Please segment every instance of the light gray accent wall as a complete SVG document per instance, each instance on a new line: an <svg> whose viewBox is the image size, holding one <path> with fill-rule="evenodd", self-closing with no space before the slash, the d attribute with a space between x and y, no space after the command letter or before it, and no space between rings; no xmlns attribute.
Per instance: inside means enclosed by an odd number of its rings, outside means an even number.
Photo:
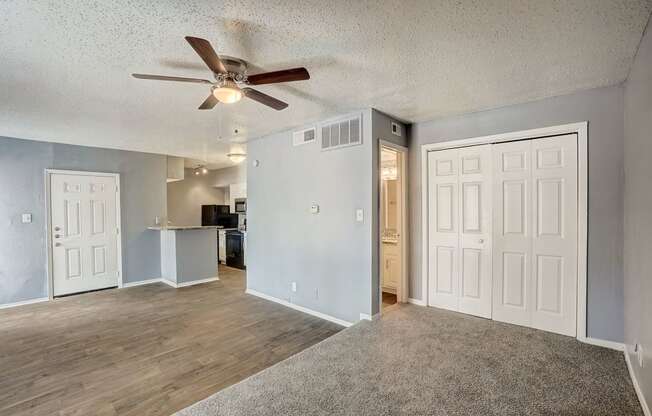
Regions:
<svg viewBox="0 0 652 416"><path fill-rule="evenodd" d="M153 224L156 216L166 217L166 156L134 152L39 142L0 137L0 304L19 302L48 296L46 265L46 235L45 168L120 173L123 267L124 283L133 282L160 277L160 250L158 233L145 230ZM21 224L21 213L33 213L32 224Z"/></svg>
<svg viewBox="0 0 652 416"><path fill-rule="evenodd" d="M247 162L243 162L237 165L227 168L220 169L212 171L212 175L211 177L212 181L212 185L218 187L227 187L232 184L246 183L247 166Z"/></svg>
<svg viewBox="0 0 652 416"><path fill-rule="evenodd" d="M407 126L399 121L377 110L371 109L372 121L372 135L373 139L372 160L372 199L373 203L372 220L372 291L371 289L372 316L380 312L380 299L381 294L380 281L380 199L380 140L390 142L403 147L408 147L407 130ZM396 122L401 126L402 134L400 137L392 133L391 126L391 122Z"/></svg>
<svg viewBox="0 0 652 416"><path fill-rule="evenodd" d="M210 171L205 175L194 175L194 169L185 169L185 177L182 181L171 182L167 184L167 201L168 219L173 225L182 226L192 226L201 225L201 205L222 205L226 203L224 188L218 188L214 186L217 171Z"/></svg>
<svg viewBox="0 0 652 416"><path fill-rule="evenodd" d="M230 189L228 185L245 183L247 180L247 162L244 162L232 167L215 170L212 179L213 186L220 187L223 191L225 204L229 204L230 200Z"/></svg>
<svg viewBox="0 0 652 416"><path fill-rule="evenodd" d="M363 113L363 144L329 151L321 151L319 143L292 146L292 131L283 132L249 142L247 166L248 218L247 288L351 322L358 321L360 313L371 314L372 216L372 166L371 111L366 109ZM364 210L365 222L355 222L355 211L358 207ZM313 203L320 206L320 214L310 214L310 207ZM297 282L297 293L291 291L291 282ZM260 167L252 167L253 160L260 160Z"/></svg>
<svg viewBox="0 0 652 416"><path fill-rule="evenodd" d="M191 230L175 231L176 239L177 283L185 283L193 281L216 277L218 268L217 255L217 229L199 229Z"/></svg>
<svg viewBox="0 0 652 416"><path fill-rule="evenodd" d="M50 166L53 156L52 146L36 142L10 139L0 137L0 305L44 297L48 297L48 287L46 275L46 244L45 229L47 221L45 215L45 192L44 169ZM21 213L32 213L32 223L28 224L21 223Z"/></svg>
<svg viewBox="0 0 652 416"><path fill-rule="evenodd" d="M588 278L587 333L589 337L621 342L623 338L623 186L624 182L623 167L623 86L613 86L487 111L413 124L411 129L409 186L411 221L410 297L424 299L421 283L422 238L421 221L421 144L440 142L584 121L589 121L589 163Z"/></svg>
<svg viewBox="0 0 652 416"><path fill-rule="evenodd" d="M624 238L625 310L625 342L635 376L648 405L652 407L652 301L652 221L652 27L649 22L625 87L625 204L624 219L625 223ZM637 342L642 344L645 362L643 369L639 365L632 348Z"/></svg>

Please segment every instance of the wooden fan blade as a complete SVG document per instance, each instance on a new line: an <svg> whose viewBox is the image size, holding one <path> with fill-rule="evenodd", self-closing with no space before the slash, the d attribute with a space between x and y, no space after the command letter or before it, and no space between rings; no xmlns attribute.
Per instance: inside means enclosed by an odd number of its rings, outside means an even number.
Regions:
<svg viewBox="0 0 652 416"><path fill-rule="evenodd" d="M213 109L219 102L219 100L211 93L206 99L198 108L200 110L206 110Z"/></svg>
<svg viewBox="0 0 652 416"><path fill-rule="evenodd" d="M294 68L290 69L257 74L248 76L248 83L252 85L256 85L277 83L294 81L307 80L311 78L306 68L301 67L299 68Z"/></svg>
<svg viewBox="0 0 652 416"><path fill-rule="evenodd" d="M282 110L288 107L288 104L275 98L256 90L249 88L243 88L242 91L245 96L258 102L268 106L276 110Z"/></svg>
<svg viewBox="0 0 652 416"><path fill-rule="evenodd" d="M228 73L224 65L219 58L209 41L201 38L186 36L185 38L187 41L206 64L214 73Z"/></svg>
<svg viewBox="0 0 652 416"><path fill-rule="evenodd" d="M204 79L191 78L181 77L167 76L157 75L143 74L133 73L132 75L134 78L141 79L153 80L168 81L186 82L193 83L198 83L213 84L209 81Z"/></svg>

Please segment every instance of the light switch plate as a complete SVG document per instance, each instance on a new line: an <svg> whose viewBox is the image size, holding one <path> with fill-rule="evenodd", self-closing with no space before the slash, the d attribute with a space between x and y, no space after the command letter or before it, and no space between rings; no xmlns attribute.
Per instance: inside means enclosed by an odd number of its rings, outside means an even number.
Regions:
<svg viewBox="0 0 652 416"><path fill-rule="evenodd" d="M296 292L297 290L297 286L296 282L292 282L291 287L292 292Z"/></svg>
<svg viewBox="0 0 652 416"><path fill-rule="evenodd" d="M356 221L359 222L363 222L364 220L364 216L363 209L357 209L356 212Z"/></svg>
<svg viewBox="0 0 652 416"><path fill-rule="evenodd" d="M22 223L28 224L27 223L32 223L32 214L30 213L26 213L22 214L22 219L21 217Z"/></svg>
<svg viewBox="0 0 652 416"><path fill-rule="evenodd" d="M319 212L319 205L315 204L312 204L310 208L310 212L313 214L318 214Z"/></svg>

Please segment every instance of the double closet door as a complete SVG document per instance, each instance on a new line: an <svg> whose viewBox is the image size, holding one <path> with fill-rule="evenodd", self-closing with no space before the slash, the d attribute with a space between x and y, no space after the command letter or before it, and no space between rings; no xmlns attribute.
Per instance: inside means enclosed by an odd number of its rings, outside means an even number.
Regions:
<svg viewBox="0 0 652 416"><path fill-rule="evenodd" d="M491 202L492 168L491 145L471 147L439 151L429 153L429 205L430 209L429 230L429 305L489 318L491 317L492 301L491 259L492 255L491 240L492 227Z"/></svg>
<svg viewBox="0 0 652 416"><path fill-rule="evenodd" d="M575 134L569 135L439 151L429 152L429 305L572 336L576 336L578 207L577 172L577 140Z"/></svg>

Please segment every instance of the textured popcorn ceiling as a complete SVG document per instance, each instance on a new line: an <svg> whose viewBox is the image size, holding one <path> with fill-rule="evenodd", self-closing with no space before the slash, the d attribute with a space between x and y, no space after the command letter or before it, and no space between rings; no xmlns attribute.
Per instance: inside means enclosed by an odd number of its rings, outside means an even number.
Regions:
<svg viewBox="0 0 652 416"><path fill-rule="evenodd" d="M0 1L0 135L24 138L179 155L212 162L214 166L226 166L234 129L240 129L235 141L243 142L258 136L311 122L331 115L371 106L410 122L513 104L620 82L626 78L652 6L652 0L566 0L348 1L250 0L228 1L150 1L128 0L81 1L5 0ZM186 34L208 38L219 53L241 57L264 71L306 65L313 79L280 86L262 86L258 89L288 102L291 106L280 113L248 100L211 111L195 110L210 92L202 85L134 80L128 74L138 72L209 78L210 74L183 38Z"/></svg>

